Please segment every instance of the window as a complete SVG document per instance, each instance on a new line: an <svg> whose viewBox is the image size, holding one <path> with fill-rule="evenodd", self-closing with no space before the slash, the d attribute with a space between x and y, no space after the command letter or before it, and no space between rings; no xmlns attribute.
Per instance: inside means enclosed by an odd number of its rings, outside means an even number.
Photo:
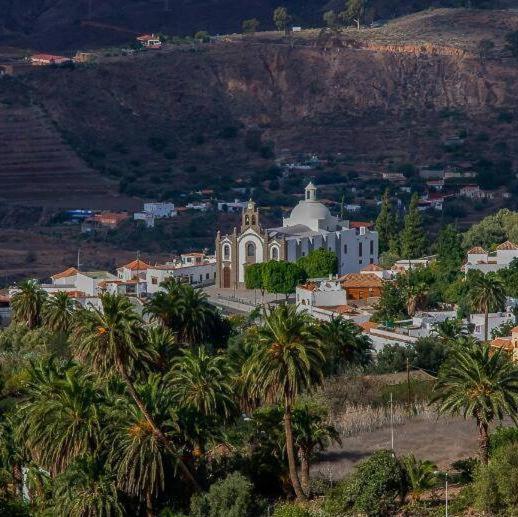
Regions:
<svg viewBox="0 0 518 517"><path fill-rule="evenodd" d="M370 260L370 264L373 264L374 262L374 258L371 257Z"/></svg>
<svg viewBox="0 0 518 517"><path fill-rule="evenodd" d="M151 281L152 285L158 285L158 278L156 277L151 277Z"/></svg>
<svg viewBox="0 0 518 517"><path fill-rule="evenodd" d="M306 200L309 200L310 198L310 192L308 189L306 192Z"/></svg>
<svg viewBox="0 0 518 517"><path fill-rule="evenodd" d="M206 280L209 280L210 276L209 273L206 273Z"/></svg>
<svg viewBox="0 0 518 517"><path fill-rule="evenodd" d="M229 260L230 258L230 247L227 243L225 246L224 244L223 252L224 260Z"/></svg>
<svg viewBox="0 0 518 517"><path fill-rule="evenodd" d="M370 254L373 255L374 253L374 241L371 240L370 243Z"/></svg>
<svg viewBox="0 0 518 517"><path fill-rule="evenodd" d="M344 244L343 248L344 250L344 254L347 254L348 250L347 244Z"/></svg>
<svg viewBox="0 0 518 517"><path fill-rule="evenodd" d="M246 215L245 218L245 225L249 225L250 224L250 220L248 215Z"/></svg>
<svg viewBox="0 0 518 517"><path fill-rule="evenodd" d="M247 257L255 257L255 244L251 242L246 245L246 253Z"/></svg>
<svg viewBox="0 0 518 517"><path fill-rule="evenodd" d="M359 257L362 257L363 255L363 243L360 242L358 245L358 253Z"/></svg>
<svg viewBox="0 0 518 517"><path fill-rule="evenodd" d="M252 225L255 225L256 223L255 216L252 216L251 222L252 220Z"/></svg>
<svg viewBox="0 0 518 517"><path fill-rule="evenodd" d="M279 258L279 251L277 247L273 247L272 250L272 256L271 254L272 260L278 260Z"/></svg>

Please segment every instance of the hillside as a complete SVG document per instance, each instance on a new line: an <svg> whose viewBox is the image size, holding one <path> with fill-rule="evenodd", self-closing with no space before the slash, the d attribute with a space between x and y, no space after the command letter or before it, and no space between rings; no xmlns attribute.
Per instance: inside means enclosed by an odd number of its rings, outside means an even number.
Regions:
<svg viewBox="0 0 518 517"><path fill-rule="evenodd" d="M339 153L353 164L378 163L378 168L388 161L420 163L484 159L518 161L518 143L514 137L517 125L518 99L514 92L518 71L517 63L504 48L503 38L508 31L518 28L518 15L512 13L456 10L438 10L401 19L377 30L348 31L339 36L322 38L309 30L289 45L268 32L255 39L237 39L200 47L196 53L189 47L124 58L108 58L95 66L70 70L37 70L21 78L35 100L43 106L67 140L94 168L122 181L124 192L137 195L171 195L196 187L231 186L233 181L246 179L254 171L268 165L269 145L278 156L286 152ZM475 51L481 38L491 38L496 46L489 57L482 60ZM462 148L446 149L444 141L460 134L465 136Z"/></svg>

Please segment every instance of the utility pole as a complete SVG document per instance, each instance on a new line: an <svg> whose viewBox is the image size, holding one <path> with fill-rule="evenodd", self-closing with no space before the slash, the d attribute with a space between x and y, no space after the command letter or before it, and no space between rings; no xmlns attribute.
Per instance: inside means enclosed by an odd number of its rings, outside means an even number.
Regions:
<svg viewBox="0 0 518 517"><path fill-rule="evenodd" d="M410 416L411 406L411 395L410 374L410 368L409 359L407 356L406 361L407 381L407 393L408 413Z"/></svg>
<svg viewBox="0 0 518 517"><path fill-rule="evenodd" d="M77 255L77 264L76 268L79 272L80 270L80 265L81 267L80 258L80 254L81 250L82 249L78 248Z"/></svg>
<svg viewBox="0 0 518 517"><path fill-rule="evenodd" d="M390 420L391 440L391 448L393 452L394 450L394 439L393 410L393 395L391 391L390 396Z"/></svg>

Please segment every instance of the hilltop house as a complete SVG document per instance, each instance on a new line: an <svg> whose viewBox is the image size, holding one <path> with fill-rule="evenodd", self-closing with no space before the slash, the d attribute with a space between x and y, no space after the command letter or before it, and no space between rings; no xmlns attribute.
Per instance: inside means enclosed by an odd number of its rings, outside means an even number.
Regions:
<svg viewBox="0 0 518 517"><path fill-rule="evenodd" d="M494 272L509 267L509 266L513 260L518 258L518 245L509 241L507 241L497 246L495 253L489 253L481 247L477 246L470 249L467 254L467 261L463 266L462 270L467 273L470 270L477 270L483 273Z"/></svg>
<svg viewBox="0 0 518 517"><path fill-rule="evenodd" d="M291 212L290 216L283 219L283 226L266 229L261 226L259 211L253 201L249 201L242 215L242 222L240 232L235 228L233 234L225 235L217 234L215 246L216 250L217 270L216 285L221 288L244 287L245 269L247 265L272 260L281 260L293 262L316 249L324 248L335 252L338 258L338 268L340 274L359 272L366 264L378 262L378 233L369 229L368 223L350 223L332 215L327 207L316 199L317 188L310 182L305 190L305 196Z"/></svg>
<svg viewBox="0 0 518 517"><path fill-rule="evenodd" d="M31 65L38 66L60 65L72 62L70 58L62 56L49 54L33 54L30 58Z"/></svg>
<svg viewBox="0 0 518 517"><path fill-rule="evenodd" d="M145 49L159 49L162 47L162 43L160 39L157 35L153 34L143 34L136 38L137 42L142 45Z"/></svg>
<svg viewBox="0 0 518 517"><path fill-rule="evenodd" d="M118 268L117 269L117 279L125 281L132 281L137 279L146 280L146 272L150 265L139 259L137 259L129 263Z"/></svg>
<svg viewBox="0 0 518 517"><path fill-rule="evenodd" d="M383 281L377 274L364 271L359 273L350 273L343 276L339 279L342 286L346 293L349 300L366 300L372 298L378 298L381 296L381 292L383 285Z"/></svg>
<svg viewBox="0 0 518 517"><path fill-rule="evenodd" d="M120 225L121 223L129 218L129 214L125 212L110 212L106 211L95 214L89 218L85 219L81 227L81 232L86 233L101 229L113 229Z"/></svg>

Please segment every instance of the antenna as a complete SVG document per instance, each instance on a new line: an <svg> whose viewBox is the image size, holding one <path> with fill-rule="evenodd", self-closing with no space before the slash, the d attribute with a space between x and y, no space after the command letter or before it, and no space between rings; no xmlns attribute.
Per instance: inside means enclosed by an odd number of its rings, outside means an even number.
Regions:
<svg viewBox="0 0 518 517"><path fill-rule="evenodd" d="M81 248L78 248L77 255L77 266L76 268L79 272L80 270L80 265L81 267L80 258Z"/></svg>

